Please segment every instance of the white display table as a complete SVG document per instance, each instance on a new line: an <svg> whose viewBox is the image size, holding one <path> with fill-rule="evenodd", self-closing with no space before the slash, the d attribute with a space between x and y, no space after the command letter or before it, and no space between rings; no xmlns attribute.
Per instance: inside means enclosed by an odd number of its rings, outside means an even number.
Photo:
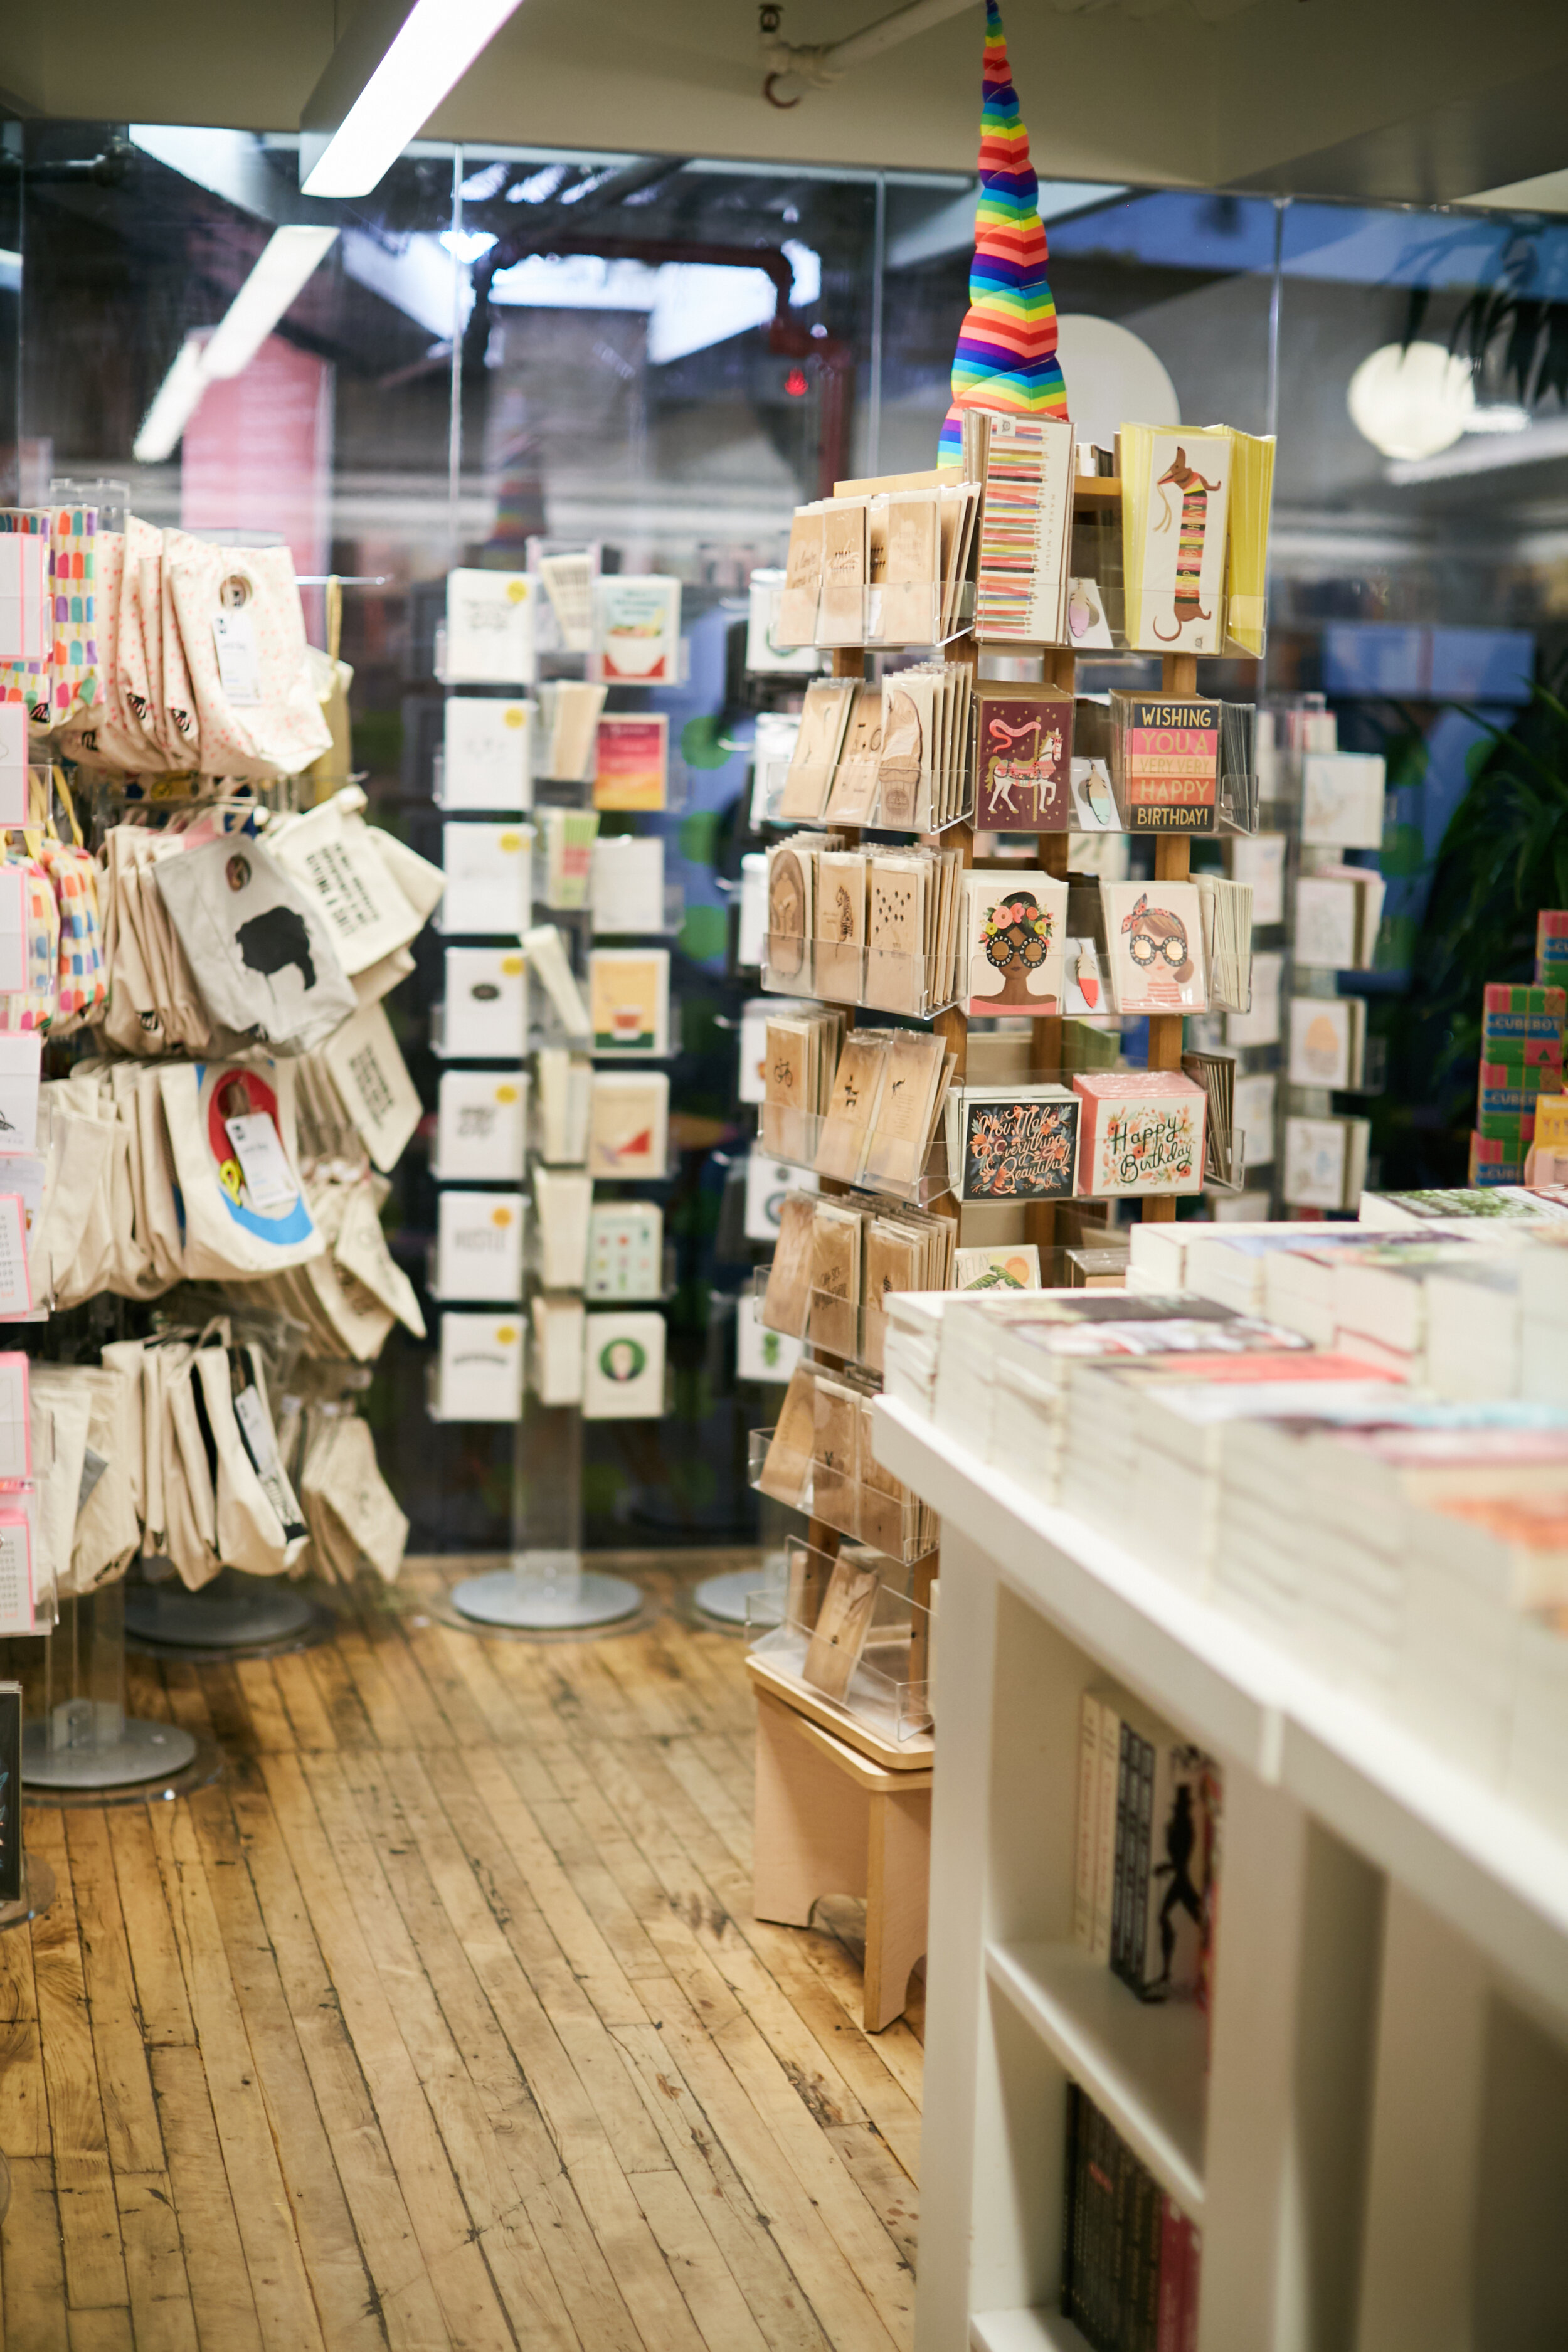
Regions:
<svg viewBox="0 0 1568 2352"><path fill-rule="evenodd" d="M1080 2084L1204 2233L1199 2352L1464 2352L1563 2338L1530 2332L1568 2311L1565 2232L1521 2222L1568 2195L1568 1847L1426 1747L972 1454L906 1408L884 1399L876 1406L878 1455L943 1517L936 1684L942 1768L935 1777L916 2352L1080 2346L1083 2338L1058 2315L1067 2080ZM1226 1772L1212 2042L1205 2065L1205 2021L1189 2008L1146 2009L1071 1943L1080 1693L1103 1679L1118 1683L1218 1758Z"/></svg>

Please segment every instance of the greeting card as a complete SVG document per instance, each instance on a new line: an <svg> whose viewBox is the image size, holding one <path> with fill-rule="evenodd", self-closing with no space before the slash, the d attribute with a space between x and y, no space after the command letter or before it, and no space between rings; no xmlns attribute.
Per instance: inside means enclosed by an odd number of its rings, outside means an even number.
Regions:
<svg viewBox="0 0 1568 2352"><path fill-rule="evenodd" d="M594 806L602 811L661 810L668 799L668 719L664 713L608 713L598 720L593 795Z"/></svg>
<svg viewBox="0 0 1568 2352"><path fill-rule="evenodd" d="M1078 1181L1079 1194L1095 1197L1155 1192L1197 1192L1203 1182L1206 1097L1204 1088L1179 1073L1153 1071L1079 1073L1072 1085L1082 1102Z"/></svg>
<svg viewBox="0 0 1568 2352"><path fill-rule="evenodd" d="M447 885L438 913L438 929L448 934L518 936L529 919L533 828L514 824L456 823L442 826L442 865Z"/></svg>
<svg viewBox="0 0 1568 2352"><path fill-rule="evenodd" d="M963 1201L999 1202L1066 1198L1074 1191L1079 1103L1068 1089L1042 1084L1007 1088L964 1088L948 1097L949 1168L955 1192Z"/></svg>
<svg viewBox="0 0 1568 2352"><path fill-rule="evenodd" d="M445 958L445 999L438 1051L449 1057L501 1058L519 1063L525 1053L528 1010L527 964L520 948L447 948Z"/></svg>
<svg viewBox="0 0 1568 2352"><path fill-rule="evenodd" d="M669 1080L666 1072L595 1072L589 1136L589 1167L595 1176L620 1181L661 1179L667 1172Z"/></svg>
<svg viewBox="0 0 1568 2352"><path fill-rule="evenodd" d="M438 1197L436 1295L444 1299L501 1301L521 1297L524 1205L517 1193L473 1192L447 1189Z"/></svg>
<svg viewBox="0 0 1568 2352"><path fill-rule="evenodd" d="M443 677L447 683L478 683L515 686L531 684L534 675L533 586L524 573L458 568L447 574Z"/></svg>
<svg viewBox="0 0 1568 2352"><path fill-rule="evenodd" d="M971 1015L1024 1013L1036 1017L1060 1013L1065 986L1064 948L1068 886L1040 872L972 872L964 877L969 1008Z"/></svg>
<svg viewBox="0 0 1568 2352"><path fill-rule="evenodd" d="M628 1300L658 1298L663 1287L663 1216L657 1203L634 1202L595 1204L590 1214L585 1291L590 1300Z"/></svg>
<svg viewBox="0 0 1568 2352"><path fill-rule="evenodd" d="M531 806L530 705L520 701L453 695L445 703L440 805L449 810L522 811Z"/></svg>
<svg viewBox="0 0 1568 2352"><path fill-rule="evenodd" d="M592 1034L595 1054L658 1056L668 1050L669 955L668 950L594 950L589 957Z"/></svg>
<svg viewBox="0 0 1568 2352"><path fill-rule="evenodd" d="M502 1077L487 1071L447 1070L439 1079L436 1154L432 1171L439 1181L521 1182L524 1173L524 1152L529 1083L526 1074Z"/></svg>
<svg viewBox="0 0 1568 2352"><path fill-rule="evenodd" d="M677 684L679 679L680 581L670 576L602 575L595 582L596 647L604 683L643 686Z"/></svg>
<svg viewBox="0 0 1568 2352"><path fill-rule="evenodd" d="M1066 830L1077 823L1070 789L1073 697L1048 687L980 685L976 692L976 826L986 830L1032 832Z"/></svg>
<svg viewBox="0 0 1568 2352"><path fill-rule="evenodd" d="M1203 950L1200 897L1191 882L1100 882L1109 957L1109 982L1115 1009L1124 1014L1204 1012L1208 1002Z"/></svg>
<svg viewBox="0 0 1568 2352"><path fill-rule="evenodd" d="M585 1317L583 1415L586 1420L660 1418L664 1410L665 1324L661 1314L646 1312L594 1312Z"/></svg>

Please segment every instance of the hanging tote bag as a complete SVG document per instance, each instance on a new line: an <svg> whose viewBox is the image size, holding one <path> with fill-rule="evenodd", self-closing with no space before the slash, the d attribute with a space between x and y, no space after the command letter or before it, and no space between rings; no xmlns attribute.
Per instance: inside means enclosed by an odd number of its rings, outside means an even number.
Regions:
<svg viewBox="0 0 1568 2352"><path fill-rule="evenodd" d="M357 997L342 970L329 928L312 894L301 888L253 837L236 834L158 860L152 870L163 904L188 960L206 1013L215 1025L296 1055L320 1044L357 1009Z"/></svg>
<svg viewBox="0 0 1568 2352"><path fill-rule="evenodd" d="M323 1249L296 1171L292 1074L286 1064L264 1059L252 1064L162 1065L159 1080L174 1172L184 1213L184 1265L190 1279L247 1279L309 1262Z"/></svg>
<svg viewBox="0 0 1568 2352"><path fill-rule="evenodd" d="M71 835L69 844L59 842L51 822L40 857L55 891L59 929L55 1035L64 1035L96 1019L108 998L98 889L100 869L85 846L63 769L53 770L53 787L65 811Z"/></svg>
<svg viewBox="0 0 1568 2352"><path fill-rule="evenodd" d="M304 624L291 553L286 546L260 549L216 546L171 532L165 543L165 560L199 726L199 767L208 774L268 778L299 774L331 748L331 736L307 666Z"/></svg>
<svg viewBox="0 0 1568 2352"><path fill-rule="evenodd" d="M59 940L59 916L53 886L43 862L42 822L47 799L41 779L35 773L30 778L30 794L37 824L24 831L25 856L7 853L0 864L21 874L21 918L23 931L22 985L19 990L0 995L0 1031L48 1031L58 1005Z"/></svg>

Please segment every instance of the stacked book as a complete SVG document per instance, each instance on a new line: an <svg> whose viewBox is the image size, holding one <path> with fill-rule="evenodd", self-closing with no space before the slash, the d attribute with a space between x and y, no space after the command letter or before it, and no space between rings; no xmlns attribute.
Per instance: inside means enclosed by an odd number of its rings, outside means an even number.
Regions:
<svg viewBox="0 0 1568 2352"><path fill-rule="evenodd" d="M1538 1100L1563 1091L1563 1033L1568 997L1563 987L1490 983L1485 987L1476 1128L1471 1136L1469 1176L1472 1185L1517 1184L1523 1181L1525 1159L1534 1140Z"/></svg>
<svg viewBox="0 0 1568 2352"><path fill-rule="evenodd" d="M1069 2083L1065 2172L1061 2307L1096 2352L1196 2352L1201 2234L1158 2184L1085 2092Z"/></svg>
<svg viewBox="0 0 1568 2352"><path fill-rule="evenodd" d="M1223 1793L1219 1769L1213 1760L1117 1689L1086 1689L1081 1699L1074 1915L1074 1941L1110 1969L1139 2000L1156 2003L1186 1998L1206 2007L1209 1996Z"/></svg>

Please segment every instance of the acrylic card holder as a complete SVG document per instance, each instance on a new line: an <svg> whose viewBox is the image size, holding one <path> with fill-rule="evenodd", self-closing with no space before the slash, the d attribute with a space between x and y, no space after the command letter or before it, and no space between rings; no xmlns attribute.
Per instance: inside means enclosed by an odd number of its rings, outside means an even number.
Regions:
<svg viewBox="0 0 1568 2352"><path fill-rule="evenodd" d="M748 1625L753 1632L751 1652L818 1703L824 1702L898 1745L930 1732L932 1719L925 1665L930 1656L931 1612L879 1572L892 1564L869 1552L851 1558L846 1565L876 1577L875 1589L863 1601L853 1595L831 1631L840 1637L826 1645L817 1639L835 1570L847 1555L829 1556L797 1538L787 1543L788 1579L781 1621L776 1587L748 1596Z"/></svg>

